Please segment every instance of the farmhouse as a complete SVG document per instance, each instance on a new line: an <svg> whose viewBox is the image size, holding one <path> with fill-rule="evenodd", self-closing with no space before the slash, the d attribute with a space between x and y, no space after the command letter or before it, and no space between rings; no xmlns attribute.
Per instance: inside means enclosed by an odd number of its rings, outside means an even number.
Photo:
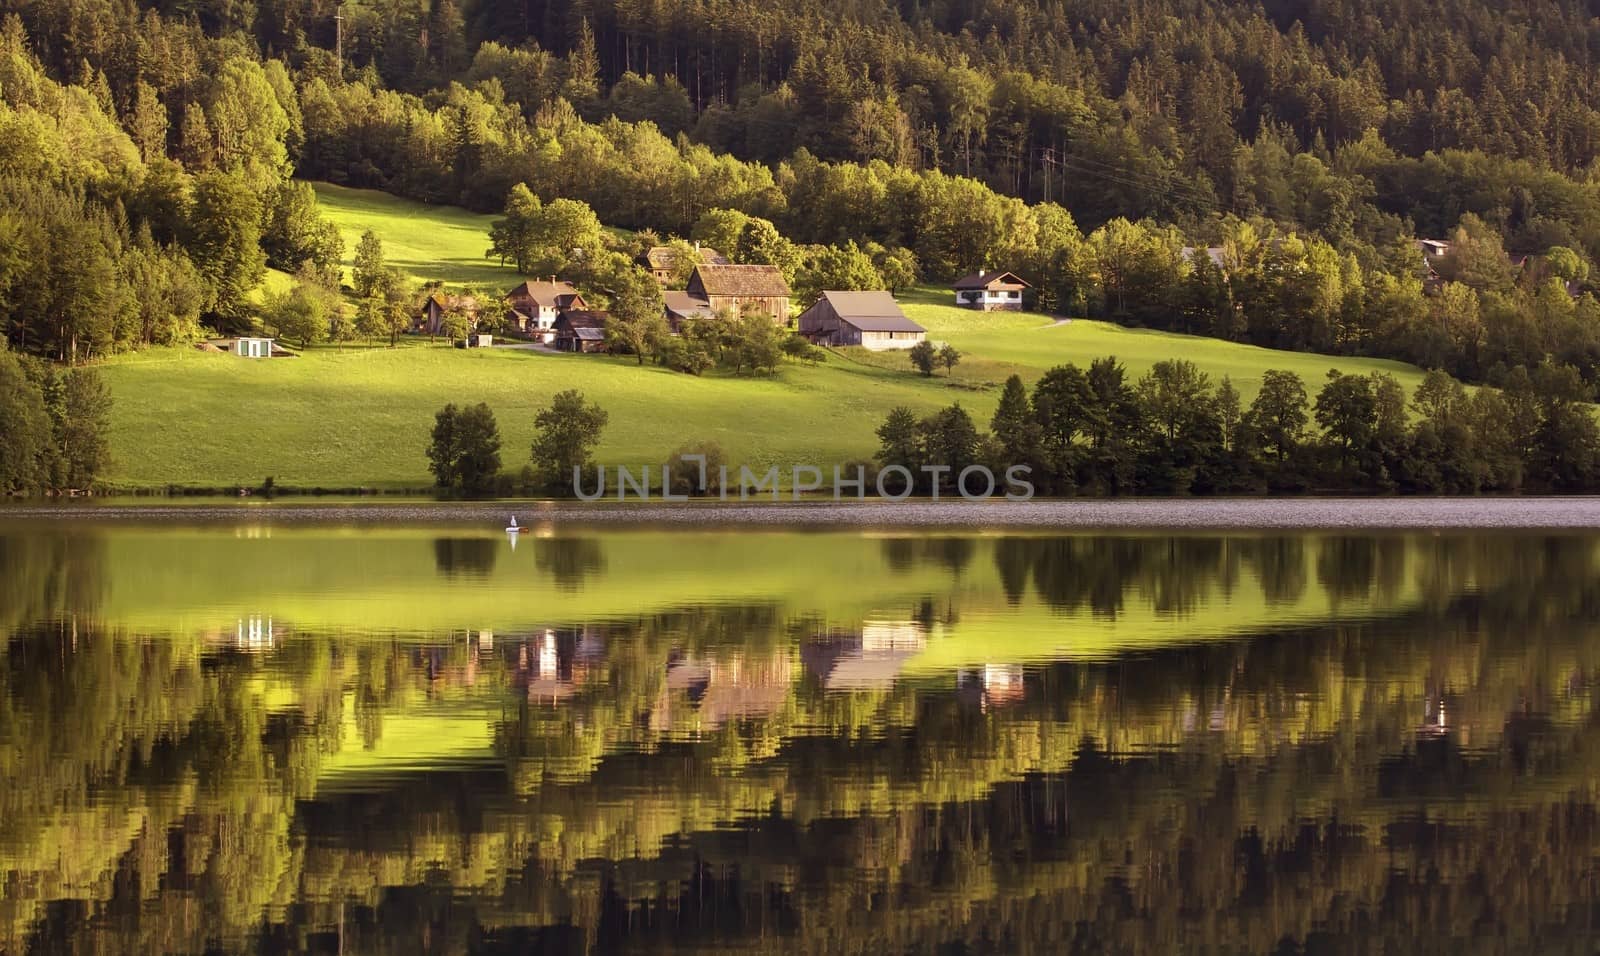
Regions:
<svg viewBox="0 0 1600 956"><path fill-rule="evenodd" d="M554 328L557 318L566 311L588 309L579 291L571 283L550 278L546 281L525 281L507 293L506 302L508 309L507 320L520 331L548 344L554 340Z"/></svg>
<svg viewBox="0 0 1600 956"><path fill-rule="evenodd" d="M675 333L679 332L684 321L691 319L701 319L710 318L715 314L707 301L684 291L667 291L663 293L665 318L671 330Z"/></svg>
<svg viewBox="0 0 1600 956"><path fill-rule="evenodd" d="M678 249L668 245L657 245L649 248L636 260L638 264L649 270L658 281L664 285L670 282L678 267ZM711 247L702 247L699 243L695 243L694 248L701 261L713 265L727 265L731 262L719 252Z"/></svg>
<svg viewBox="0 0 1600 956"><path fill-rule="evenodd" d="M955 301L958 306L985 311L1020 311L1022 307L1022 292L1031 286L1014 273L1006 271L995 272L980 270L956 281L954 285Z"/></svg>
<svg viewBox="0 0 1600 956"><path fill-rule="evenodd" d="M687 288L688 295L706 302L711 311L718 312L725 309L735 312L758 311L768 314L780 325L788 325L790 290L780 270L774 265L698 265L691 276Z"/></svg>
<svg viewBox="0 0 1600 956"><path fill-rule="evenodd" d="M469 328L476 326L480 311L478 300L473 296L451 294L438 290L430 294L424 301L421 312L413 324L413 332L433 336L443 335L444 317L451 312L460 312L466 316Z"/></svg>
<svg viewBox="0 0 1600 956"><path fill-rule="evenodd" d="M607 316L606 312L587 310L567 310L556 319L553 327L554 343L558 350L581 353L605 352L605 337L604 333Z"/></svg>
<svg viewBox="0 0 1600 956"><path fill-rule="evenodd" d="M797 317L800 334L815 343L836 346L860 346L873 350L908 349L926 338L925 329L905 316L889 291L824 291L816 303Z"/></svg>

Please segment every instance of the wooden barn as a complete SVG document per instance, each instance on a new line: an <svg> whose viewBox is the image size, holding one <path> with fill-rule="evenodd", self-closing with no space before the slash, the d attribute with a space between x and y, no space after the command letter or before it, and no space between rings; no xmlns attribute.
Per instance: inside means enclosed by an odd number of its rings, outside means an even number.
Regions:
<svg viewBox="0 0 1600 956"><path fill-rule="evenodd" d="M833 346L858 346L873 350L909 349L926 338L926 330L908 318L888 291L824 291L816 303L798 316L799 332L814 343Z"/></svg>
<svg viewBox="0 0 1600 956"><path fill-rule="evenodd" d="M726 309L736 313L759 311L770 315L777 324L789 324L789 304L790 290L781 271L773 265L698 265L692 274L686 290L690 296L705 301L713 313Z"/></svg>
<svg viewBox="0 0 1600 956"><path fill-rule="evenodd" d="M473 296L452 294L439 290L431 293L424 301L422 309L417 319L413 323L412 332L433 336L443 335L444 318L451 311L459 311L466 317L469 328L476 328L479 319L480 307L478 300Z"/></svg>
<svg viewBox="0 0 1600 956"><path fill-rule="evenodd" d="M570 310L563 313L557 318L553 329L555 346L558 350L579 353L597 353L606 351L605 337L606 313L601 311L583 310Z"/></svg>

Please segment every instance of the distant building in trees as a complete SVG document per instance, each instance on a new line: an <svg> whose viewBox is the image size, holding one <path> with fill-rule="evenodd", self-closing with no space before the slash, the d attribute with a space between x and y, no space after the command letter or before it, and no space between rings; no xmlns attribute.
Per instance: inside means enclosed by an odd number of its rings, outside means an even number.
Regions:
<svg viewBox="0 0 1600 956"><path fill-rule="evenodd" d="M591 310L569 310L562 313L555 321L553 329L555 347L562 351L581 353L605 352L605 329L608 313Z"/></svg>
<svg viewBox="0 0 1600 956"><path fill-rule="evenodd" d="M1417 239L1415 245L1431 266L1435 261L1444 257L1449 251L1451 243L1445 240L1431 239Z"/></svg>
<svg viewBox="0 0 1600 956"><path fill-rule="evenodd" d="M676 273L678 265L678 250L671 245L657 245L651 247L638 257L637 263L651 272L658 281L664 285L668 284ZM704 247L695 242L694 248L704 262L714 265L729 265L730 261L718 251L708 246Z"/></svg>
<svg viewBox="0 0 1600 956"><path fill-rule="evenodd" d="M1423 275L1424 291L1429 294L1440 292L1445 280L1436 268L1449 252L1451 244L1447 241L1434 239L1417 239L1414 244L1423 257L1424 262Z"/></svg>
<svg viewBox="0 0 1600 956"><path fill-rule="evenodd" d="M1023 291L1031 286L1013 272L980 270L957 280L954 284L955 300L958 306L984 311L1021 311L1023 307Z"/></svg>
<svg viewBox="0 0 1600 956"><path fill-rule="evenodd" d="M772 265L698 265L690 277L686 291L690 296L705 301L713 313L726 309L733 312L760 311L769 315L780 325L788 325L790 289L780 269Z"/></svg>
<svg viewBox="0 0 1600 956"><path fill-rule="evenodd" d="M588 308L581 295L571 283L551 278L545 281L527 280L509 291L506 296L507 321L519 331L547 344L555 340L555 323L562 314L574 310L584 310Z"/></svg>
<svg viewBox="0 0 1600 956"><path fill-rule="evenodd" d="M888 291L824 291L816 303L800 314L797 321L799 332L813 343L836 346L860 346L873 350L908 349L927 338L925 329L908 318Z"/></svg>

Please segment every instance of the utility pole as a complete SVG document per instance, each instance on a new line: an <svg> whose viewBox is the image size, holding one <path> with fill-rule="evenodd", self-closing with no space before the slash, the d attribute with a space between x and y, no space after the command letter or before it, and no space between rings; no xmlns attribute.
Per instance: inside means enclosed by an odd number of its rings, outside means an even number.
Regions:
<svg viewBox="0 0 1600 956"><path fill-rule="evenodd" d="M336 10L335 16L336 34L336 42L335 46L336 60L341 78L343 77L343 56L342 52L344 16L342 12L344 4L340 3Z"/></svg>

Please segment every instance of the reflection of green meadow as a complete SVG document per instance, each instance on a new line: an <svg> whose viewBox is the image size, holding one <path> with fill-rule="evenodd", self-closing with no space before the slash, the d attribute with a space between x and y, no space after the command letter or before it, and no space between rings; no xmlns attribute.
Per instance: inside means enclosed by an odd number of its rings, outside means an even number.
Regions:
<svg viewBox="0 0 1600 956"><path fill-rule="evenodd" d="M1373 569L1374 583L1330 592L1325 564L1337 537L1308 535L1269 541L1293 546L1259 556L1260 543L1247 536L1215 539L1217 569L1116 567L1194 559L1147 554L1155 537L970 537L755 531L607 531L578 537L535 530L513 550L503 534L266 527L233 529L119 529L105 534L108 583L100 611L108 623L137 632L232 633L251 617L270 618L277 630L444 634L602 621L626 621L680 607L769 605L787 620L813 622L816 631L857 629L863 621L925 617L941 622L938 636L908 665L912 670L1052 658L1105 656L1126 649L1236 636L1316 622L1394 613L1416 605L1428 538L1390 538L1379 553L1390 566ZM1046 573L1070 598L1041 597L1039 574Z"/></svg>

